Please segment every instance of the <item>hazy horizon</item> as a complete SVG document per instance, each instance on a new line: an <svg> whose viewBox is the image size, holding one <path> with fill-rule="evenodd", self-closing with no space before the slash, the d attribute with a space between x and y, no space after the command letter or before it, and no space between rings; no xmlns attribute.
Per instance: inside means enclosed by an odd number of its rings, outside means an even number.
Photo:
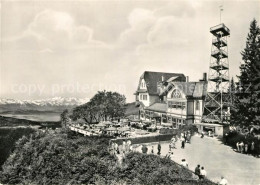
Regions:
<svg viewBox="0 0 260 185"><path fill-rule="evenodd" d="M202 74L208 71L210 59L212 36L209 31L210 27L214 26L220 23L219 5L223 5L224 10L221 15L222 21L230 30L228 41L230 72L230 78L239 74L239 66L242 61L240 52L245 48L247 35L249 31L250 22L255 18L259 22L260 1L209 1L205 0L161 1L144 0L132 1L73 1L69 0L63 1L26 0L12 1L2 0L1 5L1 64L0 98L25 99L44 99L54 97L64 97L91 98L98 90L116 91L125 95L128 102L132 102L135 98L133 94L137 87L139 79L144 71L151 71L181 73L189 77L190 81L197 81L202 78Z"/></svg>

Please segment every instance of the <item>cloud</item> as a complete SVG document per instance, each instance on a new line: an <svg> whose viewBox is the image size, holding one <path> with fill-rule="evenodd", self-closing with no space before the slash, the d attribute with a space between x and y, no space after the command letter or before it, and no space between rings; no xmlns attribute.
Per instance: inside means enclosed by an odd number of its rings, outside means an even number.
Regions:
<svg viewBox="0 0 260 185"><path fill-rule="evenodd" d="M69 50L71 51L80 49L104 47L110 47L102 41L95 40L93 37L93 30L85 25L76 25L75 21L71 15L64 12L60 12L48 9L41 12L36 15L33 21L29 24L27 29L20 36L12 37L14 38L5 39L3 43L4 47L3 48L7 50L10 49L26 51L41 51L48 47L52 52L60 51L64 51Z"/></svg>
<svg viewBox="0 0 260 185"><path fill-rule="evenodd" d="M142 8L136 8L131 11L128 17L128 22L130 27L121 33L119 41L117 44L117 48L122 48L126 50L131 51L135 50L137 55L139 55L140 51L148 47L168 48L179 47L184 46L189 44L189 41L187 35L189 31L189 26L184 23L189 23L196 15L194 5L185 1L177 3L169 3L166 5L153 10L146 9Z"/></svg>

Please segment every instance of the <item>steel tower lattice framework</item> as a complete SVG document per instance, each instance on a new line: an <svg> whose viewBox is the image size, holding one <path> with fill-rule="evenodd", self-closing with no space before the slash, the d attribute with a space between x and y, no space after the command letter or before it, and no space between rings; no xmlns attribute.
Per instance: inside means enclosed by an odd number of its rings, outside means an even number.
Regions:
<svg viewBox="0 0 260 185"><path fill-rule="evenodd" d="M227 38L230 34L230 31L223 23L210 28L210 32L213 36L212 41L211 55L208 80L207 93L204 104L204 110L202 120L202 122L208 122L229 123L229 115L230 115L228 110L231 102L231 97L228 91L229 86L230 88L229 77L229 72L228 51L228 47Z"/></svg>

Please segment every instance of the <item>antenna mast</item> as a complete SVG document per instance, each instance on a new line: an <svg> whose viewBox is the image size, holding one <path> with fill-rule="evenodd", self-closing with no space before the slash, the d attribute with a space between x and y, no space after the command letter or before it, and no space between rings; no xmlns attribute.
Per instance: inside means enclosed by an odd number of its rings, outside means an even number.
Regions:
<svg viewBox="0 0 260 185"><path fill-rule="evenodd" d="M223 10L223 5L221 5L219 6L220 12L220 25L221 23L221 13L224 9Z"/></svg>

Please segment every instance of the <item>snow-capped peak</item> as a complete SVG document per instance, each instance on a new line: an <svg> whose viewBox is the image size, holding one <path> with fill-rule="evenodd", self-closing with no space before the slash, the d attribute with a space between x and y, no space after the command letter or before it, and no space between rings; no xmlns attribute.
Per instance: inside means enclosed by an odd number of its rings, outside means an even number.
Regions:
<svg viewBox="0 0 260 185"><path fill-rule="evenodd" d="M16 104L17 105L28 105L45 106L76 106L81 105L88 102L89 100L89 98L83 98L85 99L80 98L68 97L69 98L59 97L55 97L53 98L44 99L38 100L22 100L8 99L4 98L0 99L0 105Z"/></svg>

